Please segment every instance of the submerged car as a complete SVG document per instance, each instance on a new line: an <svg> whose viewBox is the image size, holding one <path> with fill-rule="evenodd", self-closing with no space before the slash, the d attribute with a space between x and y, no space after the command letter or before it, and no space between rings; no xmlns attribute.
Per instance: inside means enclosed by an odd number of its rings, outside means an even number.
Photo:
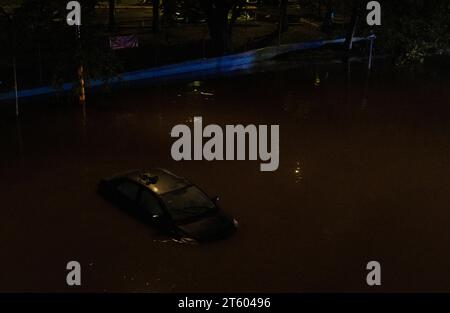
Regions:
<svg viewBox="0 0 450 313"><path fill-rule="evenodd" d="M119 206L133 216L168 235L184 241L196 241L200 242L220 239L228 236L239 226L235 218L223 212L217 203L219 197L211 198L198 187L187 180L164 169L155 168L146 170L137 170L131 171L101 180L98 187L98 191L103 197Z"/></svg>

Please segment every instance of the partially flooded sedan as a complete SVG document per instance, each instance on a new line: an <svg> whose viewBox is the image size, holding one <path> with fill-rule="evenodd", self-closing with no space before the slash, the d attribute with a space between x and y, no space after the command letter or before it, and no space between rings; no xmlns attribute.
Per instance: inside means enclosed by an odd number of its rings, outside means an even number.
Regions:
<svg viewBox="0 0 450 313"><path fill-rule="evenodd" d="M211 198L198 187L187 180L163 169L150 169L148 170L134 170L105 179L100 180L98 191L103 197L116 204L133 216L166 234L183 241L195 241L202 242L216 240L224 238L231 234L237 227L238 223L236 219L222 211L217 204L218 197Z"/></svg>

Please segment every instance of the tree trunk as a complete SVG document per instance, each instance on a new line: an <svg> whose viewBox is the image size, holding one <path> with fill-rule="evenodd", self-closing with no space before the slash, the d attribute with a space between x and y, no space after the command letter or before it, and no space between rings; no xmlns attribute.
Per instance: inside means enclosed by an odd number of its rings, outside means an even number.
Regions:
<svg viewBox="0 0 450 313"><path fill-rule="evenodd" d="M108 21L109 29L112 30L114 29L116 25L115 18L115 0L108 0L109 12L109 17Z"/></svg>
<svg viewBox="0 0 450 313"><path fill-rule="evenodd" d="M278 26L278 32L281 33L286 31L288 27L287 12L287 8L288 0L281 0L280 3L280 12Z"/></svg>
<svg viewBox="0 0 450 313"><path fill-rule="evenodd" d="M155 33L160 31L160 18L159 14L160 0L152 0L153 9L153 13L152 28L153 32Z"/></svg>
<svg viewBox="0 0 450 313"><path fill-rule="evenodd" d="M163 3L163 24L168 26L172 24L172 18L175 13L176 9L176 1L174 0L164 0Z"/></svg>
<svg viewBox="0 0 450 313"><path fill-rule="evenodd" d="M221 0L214 1L208 0L202 1L202 5L204 9L207 16L208 26L209 32L211 39L213 47L213 55L221 55L228 52L230 49L231 40L230 35L231 31L230 24L228 20L228 14L231 8L231 5L225 1Z"/></svg>

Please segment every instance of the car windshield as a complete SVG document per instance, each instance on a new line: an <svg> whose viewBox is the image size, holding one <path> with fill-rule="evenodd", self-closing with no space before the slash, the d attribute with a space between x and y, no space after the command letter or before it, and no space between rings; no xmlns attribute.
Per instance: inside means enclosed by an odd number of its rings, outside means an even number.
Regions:
<svg viewBox="0 0 450 313"><path fill-rule="evenodd" d="M194 186L190 186L178 190L167 193L161 196L167 208L170 215L175 222L179 222L191 219L197 217L201 216L211 211L215 206L213 202L200 190Z"/></svg>

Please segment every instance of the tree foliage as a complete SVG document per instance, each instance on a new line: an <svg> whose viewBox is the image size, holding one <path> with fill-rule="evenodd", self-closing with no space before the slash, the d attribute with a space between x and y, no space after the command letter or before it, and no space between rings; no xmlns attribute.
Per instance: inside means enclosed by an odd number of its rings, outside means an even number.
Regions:
<svg viewBox="0 0 450 313"><path fill-rule="evenodd" d="M386 51L394 55L397 61L397 64L404 65L416 62L422 62L425 56L450 47L450 2L447 0L420 1L422 0L396 0L395 2L391 1L383 1L383 24L380 30L380 39Z"/></svg>

